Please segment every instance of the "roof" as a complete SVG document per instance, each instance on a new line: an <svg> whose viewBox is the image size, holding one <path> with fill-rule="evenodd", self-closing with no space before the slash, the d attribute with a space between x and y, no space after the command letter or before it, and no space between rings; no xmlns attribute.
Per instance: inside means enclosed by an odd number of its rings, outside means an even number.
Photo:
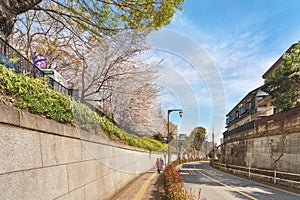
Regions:
<svg viewBox="0 0 300 200"><path fill-rule="evenodd" d="M271 74L271 73L275 71L275 70L279 65L281 62L283 58L283 56L284 54L269 68L262 76L263 79L267 79L265 78ZM285 52L286 53L292 52L291 51L297 43L295 43L291 45Z"/></svg>
<svg viewBox="0 0 300 200"><path fill-rule="evenodd" d="M245 99L251 95L257 94L258 90L260 90L262 86L259 87L251 91L237 104L236 105L231 111L226 114L226 116L227 116L239 106Z"/></svg>

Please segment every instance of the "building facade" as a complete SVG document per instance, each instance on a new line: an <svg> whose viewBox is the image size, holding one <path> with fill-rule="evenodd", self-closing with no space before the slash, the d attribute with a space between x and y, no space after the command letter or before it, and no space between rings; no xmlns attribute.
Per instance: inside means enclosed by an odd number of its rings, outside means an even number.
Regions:
<svg viewBox="0 0 300 200"><path fill-rule="evenodd" d="M225 138L239 132L245 130L245 128L249 128L253 127L254 121L274 114L279 112L278 109L271 105L271 96L265 92L261 90L261 87L258 87L247 94L226 116L226 126L227 130L223 134ZM273 73L283 62L283 54L262 76L263 79L265 79ZM292 44L286 51L285 53L289 53L294 48L296 44Z"/></svg>
<svg viewBox="0 0 300 200"><path fill-rule="evenodd" d="M281 111L271 105L271 96L266 93L259 87L248 93L226 116L226 126L227 130L223 133L223 141L221 145L221 156L220 161L227 164L231 164L243 166L250 166L254 167L276 169L291 172L300 172L299 168L300 164L299 148L300 130L300 106L297 106L286 111ZM265 79L273 73L274 73L277 68L281 66L284 61L283 55L261 76ZM285 53L289 53L296 44L292 44Z"/></svg>

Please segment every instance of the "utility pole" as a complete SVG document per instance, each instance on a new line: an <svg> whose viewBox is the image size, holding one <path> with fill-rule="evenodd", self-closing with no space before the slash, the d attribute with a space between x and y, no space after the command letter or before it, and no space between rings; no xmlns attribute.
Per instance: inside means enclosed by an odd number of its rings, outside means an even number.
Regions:
<svg viewBox="0 0 300 200"><path fill-rule="evenodd" d="M183 112L182 109L170 109L169 111L168 109L167 117L168 119L167 124L168 138L168 142L167 140L168 144L168 151L167 149L168 153L168 163L170 163L171 159L170 160L171 155L170 150L170 132L169 128L170 130L169 121L169 117L171 112L175 111L179 111L179 115L181 119L182 117Z"/></svg>
<svg viewBox="0 0 300 200"><path fill-rule="evenodd" d="M212 136L212 144L213 142L212 147L212 151L213 161L215 157L214 146L214 129L213 127Z"/></svg>

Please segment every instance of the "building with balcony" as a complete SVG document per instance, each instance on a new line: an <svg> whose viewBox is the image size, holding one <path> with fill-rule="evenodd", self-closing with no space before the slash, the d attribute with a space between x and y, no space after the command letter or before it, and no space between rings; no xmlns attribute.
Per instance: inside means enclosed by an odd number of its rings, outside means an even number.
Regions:
<svg viewBox="0 0 300 200"><path fill-rule="evenodd" d="M226 115L226 127L229 131L241 126L261 117L265 117L268 112L266 112L266 105L261 102L264 98L268 96L266 93L261 90L261 86L251 91Z"/></svg>
<svg viewBox="0 0 300 200"><path fill-rule="evenodd" d="M227 130L223 133L223 140L220 146L221 154L220 161L227 164L231 164L243 166L247 166L267 168L271 168L288 171L299 171L299 164L293 156L297 155L299 144L299 138L300 130L299 126L300 122L300 106L296 106L287 110L280 110L271 104L272 97L260 89L263 87L259 87L251 91L228 112L226 122L226 126ZM265 79L269 77L277 69L284 63L284 54L261 76ZM292 44L285 53L289 53L298 44Z"/></svg>
<svg viewBox="0 0 300 200"><path fill-rule="evenodd" d="M226 126L227 130L223 134L225 139L230 136L234 134L239 133L247 129L254 127L254 121L274 114L279 112L278 109L271 105L271 96L265 92L261 90L261 87L258 87L247 94L226 116ZM277 69L283 62L283 54L262 76L264 80ZM289 53L294 48L296 44L292 44L284 53Z"/></svg>

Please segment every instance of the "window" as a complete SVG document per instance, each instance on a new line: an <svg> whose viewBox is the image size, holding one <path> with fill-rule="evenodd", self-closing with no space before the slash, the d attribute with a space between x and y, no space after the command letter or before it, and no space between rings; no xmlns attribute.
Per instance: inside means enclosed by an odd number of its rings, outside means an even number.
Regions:
<svg viewBox="0 0 300 200"><path fill-rule="evenodd" d="M244 102L239 106L239 110L241 115L245 113L246 111L246 102Z"/></svg>
<svg viewBox="0 0 300 200"><path fill-rule="evenodd" d="M236 111L235 115L236 113L235 118L237 118L239 117L239 111Z"/></svg>
<svg viewBox="0 0 300 200"><path fill-rule="evenodd" d="M262 99L266 96L264 95L260 95L262 96L257 96L257 101L263 100Z"/></svg>

